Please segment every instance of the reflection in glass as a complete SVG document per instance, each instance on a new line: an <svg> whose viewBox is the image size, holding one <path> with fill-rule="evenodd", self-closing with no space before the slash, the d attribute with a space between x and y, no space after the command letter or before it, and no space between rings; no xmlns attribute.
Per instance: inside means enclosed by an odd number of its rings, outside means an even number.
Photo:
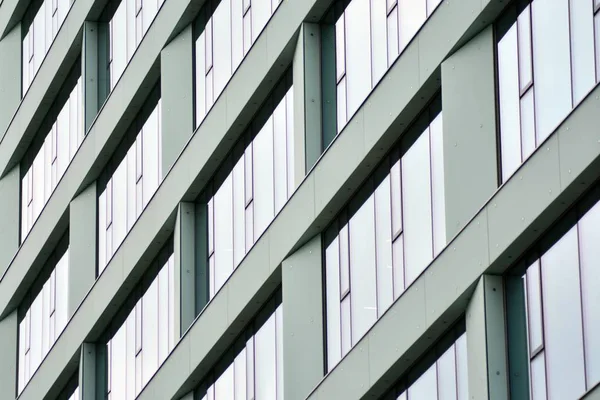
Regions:
<svg viewBox="0 0 600 400"><path fill-rule="evenodd" d="M81 76L49 129L41 147L33 157L33 161L28 167L21 181L21 243L25 239L74 156L83 139L83 116L82 107L83 101Z"/></svg>
<svg viewBox="0 0 600 400"><path fill-rule="evenodd" d="M388 308L421 273L446 244L442 116L441 112L432 116L430 125L423 130L422 126L412 127L412 132L421 134L401 157L397 148L385 159L357 196L326 231L325 240L328 369L333 368L339 361L362 337Z"/></svg>

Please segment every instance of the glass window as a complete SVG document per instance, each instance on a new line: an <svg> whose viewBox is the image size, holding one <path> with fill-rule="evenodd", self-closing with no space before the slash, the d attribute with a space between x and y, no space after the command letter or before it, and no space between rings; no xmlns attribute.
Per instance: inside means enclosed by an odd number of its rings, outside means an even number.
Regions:
<svg viewBox="0 0 600 400"><path fill-rule="evenodd" d="M44 272L38 276L38 280L42 281L37 293L32 292L28 293L20 307L21 320L19 324L18 373L18 394L22 391L45 357L66 325L68 318L68 271L69 267L68 238L64 237L60 242L58 247L49 257L47 263L51 265L44 268Z"/></svg>
<svg viewBox="0 0 600 400"><path fill-rule="evenodd" d="M328 369L333 368L337 363L417 277L433 259L435 242L435 256L446 246L442 115L439 111L439 103L434 102L418 121L384 159L372 175L358 191L355 197L325 232L326 293L327 325ZM423 130L423 123L428 118L431 124Z"/></svg>
<svg viewBox="0 0 600 400"><path fill-rule="evenodd" d="M99 204L105 205L107 211L99 214L99 254L105 254L99 258L99 273L101 273L155 192L162 178L160 167L161 163L159 150L162 134L159 115L161 111L161 102L159 98L156 105L134 138L130 139L131 144L123 159L114 161L108 165L118 162L117 166L114 170L99 198ZM136 122L129 129L134 131L141 125ZM107 224L102 223L104 217Z"/></svg>
<svg viewBox="0 0 600 400"><path fill-rule="evenodd" d="M235 342L208 377L196 390L196 398L220 400L242 400L249 399L282 400L283 387L282 338L281 334L282 318L281 295L279 290L258 315L255 320L250 323L242 337Z"/></svg>
<svg viewBox="0 0 600 400"><path fill-rule="evenodd" d="M39 146L33 146L28 149L26 157L22 163L22 168L27 171L23 177L21 183L22 196L23 200L21 212L21 243L24 240L44 207L68 166L83 138L83 127L80 103L84 100L79 95L82 85L81 78L78 78L60 111L55 116L50 128L45 134L44 142ZM52 119L53 115L49 113L47 118ZM34 160L27 164L27 159Z"/></svg>
<svg viewBox="0 0 600 400"><path fill-rule="evenodd" d="M208 262L214 264L214 270L210 272L211 297L218 291L287 201L294 188L294 176L289 174L288 166L293 160L293 155L287 152L290 126L292 122L288 120L291 116L286 107L293 95L291 88L285 93L277 89L282 98L277 102L266 102L272 111L269 116L267 107L259 112L259 117L250 127L219 169L209 189L199 197L199 202L208 205ZM279 88L283 89L289 83L283 82Z"/></svg>
<svg viewBox="0 0 600 400"><path fill-rule="evenodd" d="M578 104L593 87L596 81L595 70L594 35L593 6L589 1L570 1L570 8L571 47L573 90L573 105Z"/></svg>
<svg viewBox="0 0 600 400"><path fill-rule="evenodd" d="M353 0L348 6L345 11L346 37L346 67L347 85L346 92L348 116L352 116L367 96L372 87L371 64L370 25L368 19L370 12L369 0Z"/></svg>
<svg viewBox="0 0 600 400"><path fill-rule="evenodd" d="M171 248L167 247L154 262L157 266L158 272L151 281L142 280L147 286L143 283L134 290L133 296L139 298L122 323L111 336L109 330L106 348L108 353L107 364L107 391L112 399L121 398L135 398L155 373L161 364L174 347L175 343L174 338L169 340L169 332L173 327L167 325L174 321L175 303L173 296L165 287L169 280L174 280L174 270L171 266L174 262ZM125 303L131 304L132 300Z"/></svg>

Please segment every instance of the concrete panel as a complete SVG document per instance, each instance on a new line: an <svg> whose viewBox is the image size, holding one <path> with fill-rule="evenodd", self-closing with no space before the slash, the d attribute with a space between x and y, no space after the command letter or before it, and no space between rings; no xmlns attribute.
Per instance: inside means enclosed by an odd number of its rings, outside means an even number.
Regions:
<svg viewBox="0 0 600 400"><path fill-rule="evenodd" d="M315 181L315 186L320 189L315 191L315 209L317 212L323 209L337 192L340 187L344 185L356 167L365 156L364 141L365 131L363 110L359 109L352 119L337 138L334 140L335 146L330 146L324 156L315 167L313 172ZM350 188L355 190L357 185Z"/></svg>
<svg viewBox="0 0 600 400"><path fill-rule="evenodd" d="M582 397L582 400L600 400L600 385L597 385L591 390Z"/></svg>
<svg viewBox="0 0 600 400"><path fill-rule="evenodd" d="M3 137L6 130L21 100L21 62L0 62L0 137ZM22 59L22 47L21 24L17 24L5 37L0 40L0 59L5 60L9 60Z"/></svg>
<svg viewBox="0 0 600 400"><path fill-rule="evenodd" d="M83 343L81 349L81 354L79 364L79 381L80 399L74 399L77 400L92 400L96 399L96 343Z"/></svg>
<svg viewBox="0 0 600 400"><path fill-rule="evenodd" d="M597 110L600 108L600 87L596 87L580 104L567 119L558 129L559 156L561 189L563 189L575 181L575 178L580 174L597 158L600 151L600 134L597 129L592 128L598 124Z"/></svg>
<svg viewBox="0 0 600 400"><path fill-rule="evenodd" d="M484 275L479 281L466 311L466 324L469 382L469 397L474 398L484 398L492 400L501 400L509 398L508 392L507 359L505 329L504 290L501 276Z"/></svg>
<svg viewBox="0 0 600 400"><path fill-rule="evenodd" d="M443 265L447 268L428 268L424 274L426 292L432 296L428 298L426 306L427 310L427 323L432 324L441 318L448 305L453 303L456 298L466 291L478 278L485 267L489 265L487 213L483 212L476 216L469 225L469 229L464 230L455 240L451 242L437 258L433 263Z"/></svg>
<svg viewBox="0 0 600 400"><path fill-rule="evenodd" d="M535 155L529 158L523 166L519 169L486 206L488 214L490 259L495 259L510 244L537 218L540 212L550 205L553 200L557 197L561 189L560 180L558 144L558 136L552 135L545 143L536 150ZM513 254L513 260L519 254Z"/></svg>
<svg viewBox="0 0 600 400"><path fill-rule="evenodd" d="M18 369L17 361L18 347L18 323L17 310L13 312L0 321L0 347L0 351L3 356L0 360L0 386L2 390L1 396L6 396L11 399L16 398Z"/></svg>
<svg viewBox="0 0 600 400"><path fill-rule="evenodd" d="M196 280L195 273L195 204L191 203L180 203L178 208L173 240L174 244L175 292L176 291L175 299L179 299L175 303L176 336L181 337L184 332L189 328L196 316L195 309L195 284Z"/></svg>
<svg viewBox="0 0 600 400"><path fill-rule="evenodd" d="M316 215L315 210L314 176L311 173L302 184L303 190L296 191L282 210L276 217L272 223L272 231L281 232L287 232L282 235L271 235L269 239L270 243L270 270L273 271L277 268L282 260L287 256L297 243L297 238L302 236L306 232L310 225L314 220Z"/></svg>
<svg viewBox="0 0 600 400"><path fill-rule="evenodd" d="M0 179L0 203L3 207L0 207L0 225L3 229L0 229L0 284L4 280L6 272L19 247L20 227L20 166L17 166L4 177Z"/></svg>
<svg viewBox="0 0 600 400"><path fill-rule="evenodd" d="M84 132L88 131L99 110L99 52L99 23L86 21L83 26L82 70L84 101Z"/></svg>
<svg viewBox="0 0 600 400"><path fill-rule="evenodd" d="M283 347L284 399L289 400L303 400L323 377L325 355L323 337L324 328L323 313L323 271L321 234L312 240L299 250L283 261L282 267Z"/></svg>
<svg viewBox="0 0 600 400"><path fill-rule="evenodd" d="M97 200L98 196L95 182L72 201L69 208L70 216L69 239L69 264L68 315L72 316L79 305L96 280L97 260Z"/></svg>
<svg viewBox="0 0 600 400"><path fill-rule="evenodd" d="M193 48L194 42L191 24L167 45L161 53L161 87L162 109L162 173L165 177L194 131L193 121L194 112L193 105L193 87Z"/></svg>
<svg viewBox="0 0 600 400"><path fill-rule="evenodd" d="M495 65L494 56L496 43L491 25L442 63L442 100L444 143L444 166L446 217L446 236L449 240L458 232L492 195L497 190L497 171Z"/></svg>
<svg viewBox="0 0 600 400"><path fill-rule="evenodd" d="M293 146L294 152L293 156L294 162L294 186L296 187L300 185L306 173L305 168L305 159L306 155L305 146L305 134L306 130L305 121L305 90L304 49L305 45L303 24L300 28L292 63L292 69L294 90L293 99L294 139Z"/></svg>

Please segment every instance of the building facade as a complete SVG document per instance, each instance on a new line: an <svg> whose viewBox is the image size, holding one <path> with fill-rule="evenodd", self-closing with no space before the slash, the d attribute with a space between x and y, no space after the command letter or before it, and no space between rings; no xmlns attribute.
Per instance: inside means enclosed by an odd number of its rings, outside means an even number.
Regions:
<svg viewBox="0 0 600 400"><path fill-rule="evenodd" d="M600 0L0 0L0 351L0 399L340 400L600 399L600 157Z"/></svg>

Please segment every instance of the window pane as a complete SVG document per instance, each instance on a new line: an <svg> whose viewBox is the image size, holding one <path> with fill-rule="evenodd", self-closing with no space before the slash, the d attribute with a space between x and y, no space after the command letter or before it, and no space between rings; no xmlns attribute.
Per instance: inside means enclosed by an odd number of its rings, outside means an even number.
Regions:
<svg viewBox="0 0 600 400"><path fill-rule="evenodd" d="M547 369L548 394L550 399L561 399L576 398L585 392L585 374L583 362L583 352L580 289L577 236L576 228L573 228L550 249L541 259L542 277L542 289L544 304L545 350Z"/></svg>
<svg viewBox="0 0 600 400"><path fill-rule="evenodd" d="M369 13L370 14L369 0L353 0L348 6L345 11L346 25L346 56L347 100L348 118L349 120L367 96L371 89L371 63Z"/></svg>
<svg viewBox="0 0 600 400"><path fill-rule="evenodd" d="M377 274L377 302L378 318L382 315L392 303L393 299L393 284L392 261L391 221L390 218L391 211L390 196L390 179L388 175L375 191L375 208L376 246Z"/></svg>
<svg viewBox="0 0 600 400"><path fill-rule="evenodd" d="M262 234L274 217L273 159L274 155L273 138L273 130L272 119L270 118L253 141L254 161L254 226L254 234L256 239Z"/></svg>
<svg viewBox="0 0 600 400"><path fill-rule="evenodd" d="M597 309L600 302L600 272L598 268L598 260L600 260L600 204L596 204L579 222L581 268L581 277L585 346L587 381L588 388L593 387L600 379L600 314Z"/></svg>
<svg viewBox="0 0 600 400"><path fill-rule="evenodd" d="M217 192L214 197L214 211L215 215L214 224L215 236L214 240L215 252L215 292L219 290L231 274L233 270L233 236L232 199L233 193L232 179L231 174L223 183Z"/></svg>
<svg viewBox="0 0 600 400"><path fill-rule="evenodd" d="M457 386L458 400L469 400L468 379L467 343L467 335L463 334L455 343L456 352L457 368Z"/></svg>
<svg viewBox="0 0 600 400"><path fill-rule="evenodd" d="M216 99L222 91L232 74L231 65L231 45L232 41L231 32L231 18L230 1L222 1L215 11L212 18L213 22L213 32L214 48L213 52L214 62L214 98Z"/></svg>
<svg viewBox="0 0 600 400"><path fill-rule="evenodd" d="M432 191L433 231L434 243L434 256L438 254L446 246L445 205L444 163L443 126L441 113L430 123L431 145Z"/></svg>
<svg viewBox="0 0 600 400"><path fill-rule="evenodd" d="M158 367L158 279L154 280L144 295L142 300L143 304L142 309L142 344L143 366L143 380L142 386L145 386L152 376L156 371Z"/></svg>
<svg viewBox="0 0 600 400"><path fill-rule="evenodd" d="M532 154L536 147L535 136L535 127L534 104L533 88L530 88L523 96L520 101L521 127L522 155L522 160L524 161Z"/></svg>
<svg viewBox="0 0 600 400"><path fill-rule="evenodd" d="M578 104L589 91L591 90L595 83L594 23L593 18L593 5L588 1L570 1L570 8L571 46L573 73L573 95L574 105Z"/></svg>
<svg viewBox="0 0 600 400"><path fill-rule="evenodd" d="M432 366L411 385L408 390L408 398L411 400L433 400L437 399L437 385L436 366L435 364Z"/></svg>
<svg viewBox="0 0 600 400"><path fill-rule="evenodd" d="M527 277L526 281L527 287L527 307L529 342L530 354L539 348L543 344L542 317L542 312L541 293L540 282L539 261L537 261L529 267L527 271Z"/></svg>
<svg viewBox="0 0 600 400"><path fill-rule="evenodd" d="M571 109L571 80L568 8L568 0L547 0L542 2L536 1L532 5L533 47L534 73L535 79L536 122L538 143L542 142L557 126L561 122Z"/></svg>
<svg viewBox="0 0 600 400"><path fill-rule="evenodd" d="M234 370L233 365L230 365L221 375L217 380L214 385L215 395L215 399L234 399Z"/></svg>
<svg viewBox="0 0 600 400"><path fill-rule="evenodd" d="M341 360L341 329L340 310L339 267L339 243L337 237L327 248L325 252L326 270L326 282L327 324L327 340L328 362L329 370Z"/></svg>
<svg viewBox="0 0 600 400"><path fill-rule="evenodd" d="M234 398L237 400L246 400L247 387L246 378L247 380L246 363L247 363L246 356L246 350L245 347L235 359L234 364L234 375L235 379L234 388Z"/></svg>
<svg viewBox="0 0 600 400"><path fill-rule="evenodd" d="M232 67L234 71L242 60L244 54L243 45L243 31L242 0L232 0L231 7L231 33L232 55Z"/></svg>
<svg viewBox="0 0 600 400"><path fill-rule="evenodd" d="M398 56L399 52L398 34L398 9L396 6L387 18L387 47L388 67L392 65L392 64Z"/></svg>
<svg viewBox="0 0 600 400"><path fill-rule="evenodd" d="M293 100L294 96L293 85L289 90L286 96L286 130L287 168L288 198L290 198L296 187L296 182L294 164L295 163L294 156L294 142L295 138L294 133L294 117L293 119L294 109Z"/></svg>
<svg viewBox="0 0 600 400"><path fill-rule="evenodd" d="M255 335L255 343L256 347L255 356L255 368L256 380L255 393L256 399L267 400L276 400L276 346L275 323L275 317L273 314L265 323Z"/></svg>
<svg viewBox="0 0 600 400"><path fill-rule="evenodd" d="M426 4L424 1L406 0L398 0L399 14L400 21L399 22L400 31L399 35L400 49L400 53L405 48L426 20Z"/></svg>
<svg viewBox="0 0 600 400"><path fill-rule="evenodd" d="M402 216L401 193L401 184L400 161L397 161L392 167L390 172L391 186L391 192L392 230L393 234L395 235L401 231L402 227Z"/></svg>
<svg viewBox="0 0 600 400"><path fill-rule="evenodd" d="M520 122L519 86L518 82L517 53L517 35L515 26L513 26L498 43L498 65L499 87L500 110L501 146L502 176L504 182L511 176L521 163Z"/></svg>
<svg viewBox="0 0 600 400"><path fill-rule="evenodd" d="M254 42L257 38L267 23L271 15L271 0L254 0L251 2L252 26L252 41Z"/></svg>
<svg viewBox="0 0 600 400"><path fill-rule="evenodd" d="M405 288L404 279L404 257L403 240L403 236L401 235L393 242L392 249L393 253L394 279L394 299L398 298L403 292Z"/></svg>
<svg viewBox="0 0 600 400"><path fill-rule="evenodd" d="M348 227L347 223L340 231L339 235L340 251L339 259L340 265L340 292L343 296L350 288L350 261Z"/></svg>
<svg viewBox="0 0 600 400"><path fill-rule="evenodd" d="M241 262L246 253L245 244L245 209L244 186L244 158L242 157L236 164L233 170L233 242L234 248L233 265L236 266Z"/></svg>
<svg viewBox="0 0 600 400"><path fill-rule="evenodd" d="M275 207L275 215L282 209L288 198L287 189L287 184L286 135L286 103L284 98L279 104L273 113L274 137L274 185Z"/></svg>
<svg viewBox="0 0 600 400"><path fill-rule="evenodd" d="M205 70L201 67L205 65L205 34L203 33L196 41L196 55L195 86L196 122L196 126L199 126L206 114L205 94Z"/></svg>
<svg viewBox="0 0 600 400"><path fill-rule="evenodd" d="M376 284L375 253L374 196L371 196L351 219L349 226L350 260L350 275L352 300L351 304L352 322L352 338L355 345L377 319L377 307Z"/></svg>
<svg viewBox="0 0 600 400"><path fill-rule="evenodd" d="M439 400L457 400L456 360L455 353L455 345L453 345L437 360L438 376L438 388Z"/></svg>
<svg viewBox="0 0 600 400"><path fill-rule="evenodd" d="M372 64L373 80L372 85L375 86L387 70L387 32L386 21L387 17L386 2L385 0L371 0L371 35L372 57Z"/></svg>
<svg viewBox="0 0 600 400"><path fill-rule="evenodd" d="M428 128L404 155L402 162L403 202L405 256L405 283L407 287L416 279L432 259L432 226L430 172L429 141Z"/></svg>
<svg viewBox="0 0 600 400"><path fill-rule="evenodd" d="M532 82L532 59L531 36L531 19L530 6L527 6L521 13L517 19L518 31L518 55L519 63L520 93Z"/></svg>
<svg viewBox="0 0 600 400"><path fill-rule="evenodd" d="M342 300L341 305L341 351L342 351L341 355L343 356L348 353L352 346L353 345L352 340L353 337L351 325L352 324L351 311L351 293ZM359 338L355 341L357 341L361 338Z"/></svg>
<svg viewBox="0 0 600 400"><path fill-rule="evenodd" d="M542 352L533 359L531 363L531 390L532 400L547 400L546 386L545 365L544 353Z"/></svg>
<svg viewBox="0 0 600 400"><path fill-rule="evenodd" d="M336 34L336 70L337 82L345 73L345 56L346 58L345 49L345 19L343 14L335 24Z"/></svg>
<svg viewBox="0 0 600 400"><path fill-rule="evenodd" d="M343 129L347 122L347 107L346 76L337 84L337 129L338 133Z"/></svg>

